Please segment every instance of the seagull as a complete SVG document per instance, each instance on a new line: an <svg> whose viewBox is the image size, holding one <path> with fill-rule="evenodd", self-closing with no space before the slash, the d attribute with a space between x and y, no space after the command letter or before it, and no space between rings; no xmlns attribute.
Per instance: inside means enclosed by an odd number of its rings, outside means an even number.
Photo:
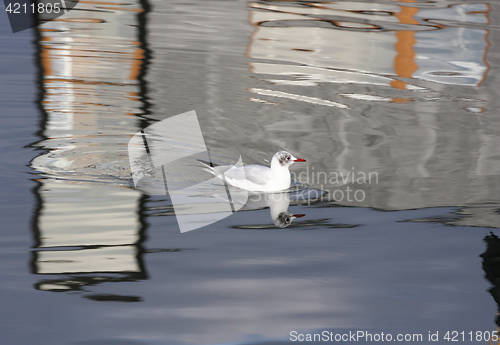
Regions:
<svg viewBox="0 0 500 345"><path fill-rule="evenodd" d="M287 151L279 151L273 156L270 167L256 164L239 167L233 165L215 166L211 163L200 161L205 167L204 170L210 173L233 186L245 190L255 192L274 192L289 189L291 184L291 179L289 166L296 162L306 162L306 160L301 158L296 158Z"/></svg>

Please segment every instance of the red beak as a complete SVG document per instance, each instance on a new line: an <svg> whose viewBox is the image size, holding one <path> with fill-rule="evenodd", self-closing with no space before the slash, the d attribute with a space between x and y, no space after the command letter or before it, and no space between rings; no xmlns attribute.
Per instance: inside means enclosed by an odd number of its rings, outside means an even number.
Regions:
<svg viewBox="0 0 500 345"><path fill-rule="evenodd" d="M293 214L293 217L297 218L301 218L305 216L305 214Z"/></svg>
<svg viewBox="0 0 500 345"><path fill-rule="evenodd" d="M293 161L295 162L306 162L306 160L301 158L298 158Z"/></svg>

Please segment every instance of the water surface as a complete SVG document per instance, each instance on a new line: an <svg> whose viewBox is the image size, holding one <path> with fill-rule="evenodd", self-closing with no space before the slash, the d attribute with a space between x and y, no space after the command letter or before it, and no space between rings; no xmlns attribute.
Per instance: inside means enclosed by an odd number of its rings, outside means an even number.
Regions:
<svg viewBox="0 0 500 345"><path fill-rule="evenodd" d="M318 2L268 1L146 1L79 3L73 12L30 31L12 34L4 21L1 26L2 121L2 211L5 229L0 243L3 334L6 342L20 344L127 344L172 343L195 344L287 342L291 331L310 333L326 330L338 333L361 330L390 333L421 333L428 343L427 332L495 331L498 240L489 234L500 226L498 132L498 4L484 1ZM291 198L288 208L293 214L306 214L282 229L276 226L271 205L247 207L218 223L181 235L170 198L133 188L126 144L134 134L158 121L196 109L206 145L215 153L230 149L248 163L267 164L275 152L284 148L308 163L291 167L296 181L327 193L325 199L309 201ZM177 176L186 185L206 175L201 171Z"/></svg>

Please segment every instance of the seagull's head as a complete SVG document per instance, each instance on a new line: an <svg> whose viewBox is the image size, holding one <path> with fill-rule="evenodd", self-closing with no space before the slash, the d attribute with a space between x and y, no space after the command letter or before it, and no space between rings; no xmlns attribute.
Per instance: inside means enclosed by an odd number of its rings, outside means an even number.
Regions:
<svg viewBox="0 0 500 345"><path fill-rule="evenodd" d="M286 151L278 151L273 157L273 161L277 161L281 167L288 167L294 163L297 162L306 162L306 160L301 158L297 158L293 156L293 155Z"/></svg>

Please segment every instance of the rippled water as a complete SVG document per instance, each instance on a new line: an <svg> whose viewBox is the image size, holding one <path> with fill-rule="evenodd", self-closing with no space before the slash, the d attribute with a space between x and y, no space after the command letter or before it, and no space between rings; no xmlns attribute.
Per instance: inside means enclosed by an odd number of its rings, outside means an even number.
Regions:
<svg viewBox="0 0 500 345"><path fill-rule="evenodd" d="M390 333L421 333L426 344L429 333L492 331L497 330L499 239L494 235L500 226L500 173L498 104L499 5L492 1L335 1L131 1L79 2L74 11L32 30L13 34L5 20L0 25L2 129L1 152L3 236L0 240L2 305L2 339L15 344L191 344L288 342L291 332L312 333L327 330L339 334L361 330ZM134 188L127 149L131 137L158 121L196 109L204 140L215 160L267 164L275 152L284 149L308 161L291 167L298 188L279 201L251 199L239 212L202 229L180 234L170 196L152 194L148 188ZM169 171L181 187L209 178L202 169L187 162L188 170Z"/></svg>

